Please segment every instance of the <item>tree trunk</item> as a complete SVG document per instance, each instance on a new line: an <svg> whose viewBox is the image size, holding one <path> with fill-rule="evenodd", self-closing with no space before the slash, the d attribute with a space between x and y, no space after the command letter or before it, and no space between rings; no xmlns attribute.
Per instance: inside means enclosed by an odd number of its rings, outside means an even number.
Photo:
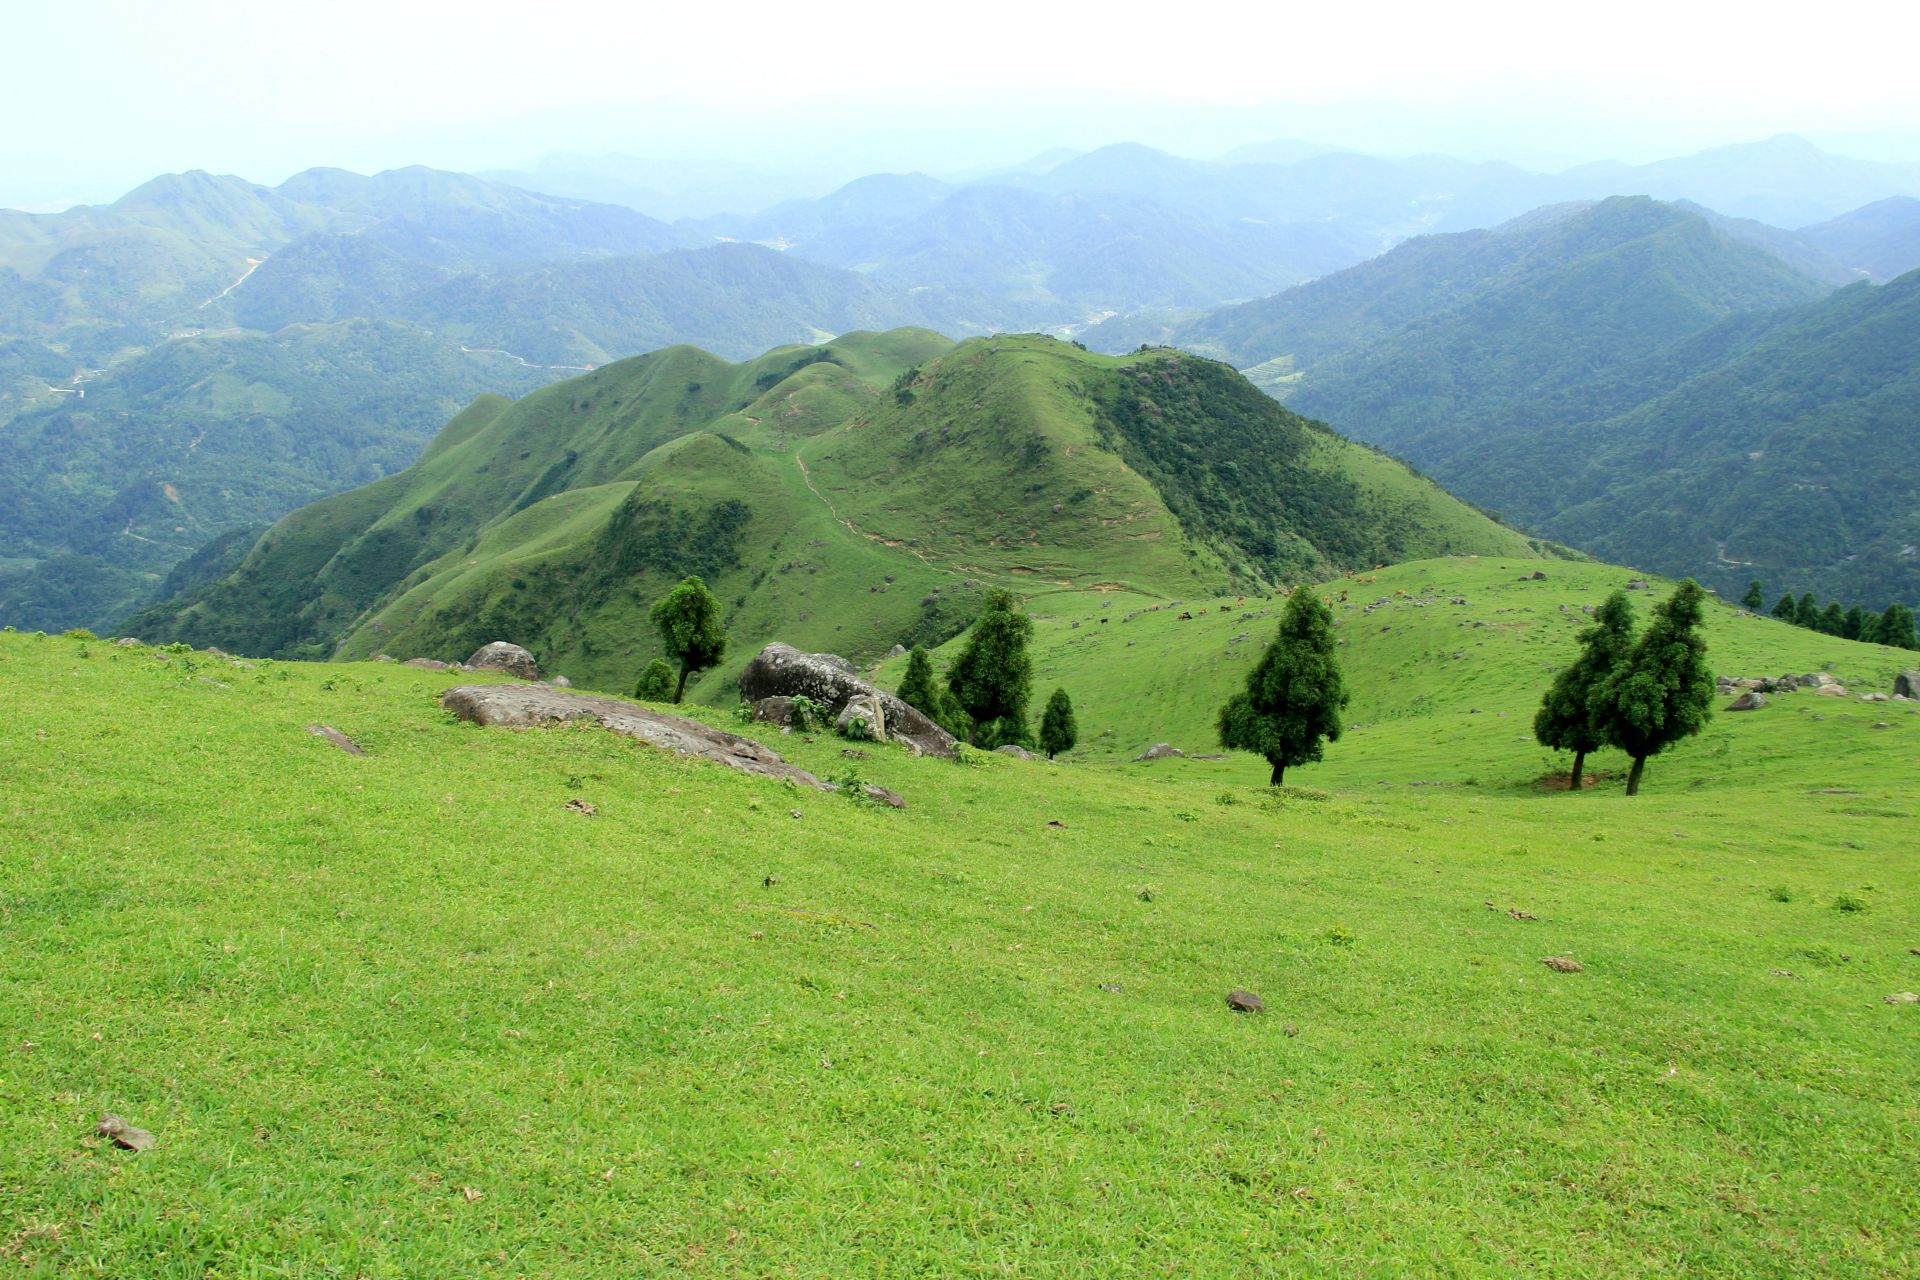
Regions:
<svg viewBox="0 0 1920 1280"><path fill-rule="evenodd" d="M1281 763L1273 763L1270 781L1270 786L1279 787L1282 783L1285 765Z"/></svg>
<svg viewBox="0 0 1920 1280"><path fill-rule="evenodd" d="M690 672L690 665L683 662L674 696L673 702L676 706L681 702Z"/></svg>
<svg viewBox="0 0 1920 1280"><path fill-rule="evenodd" d="M1574 792L1582 789L1584 784L1583 775L1584 762L1586 755L1585 749L1577 749L1575 756L1571 773L1569 789Z"/></svg>
<svg viewBox="0 0 1920 1280"><path fill-rule="evenodd" d="M1643 755L1634 757L1633 764L1628 779L1626 794L1630 796L1637 795L1646 757Z"/></svg>

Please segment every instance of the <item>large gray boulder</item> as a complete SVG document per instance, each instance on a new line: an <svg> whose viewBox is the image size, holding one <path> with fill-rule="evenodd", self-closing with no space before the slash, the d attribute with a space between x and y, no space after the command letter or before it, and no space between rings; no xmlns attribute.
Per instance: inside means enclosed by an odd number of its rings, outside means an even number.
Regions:
<svg viewBox="0 0 1920 1280"><path fill-rule="evenodd" d="M1895 696L1920 699L1920 670L1906 670L1898 673L1895 677L1892 691Z"/></svg>
<svg viewBox="0 0 1920 1280"><path fill-rule="evenodd" d="M1768 700L1765 694L1753 690L1749 690L1741 695L1725 709L1730 712L1757 710L1767 705Z"/></svg>
<svg viewBox="0 0 1920 1280"><path fill-rule="evenodd" d="M836 789L809 773L783 761L779 755L761 744L682 717L668 715L622 699L576 693L542 684L458 686L444 692L440 704L461 718L482 725L525 728L581 721L594 722L606 729L679 754L709 760L740 771L778 779L790 779L800 785L824 791Z"/></svg>
<svg viewBox="0 0 1920 1280"><path fill-rule="evenodd" d="M878 693L857 696L849 699L836 718L834 727L836 732L842 736L878 742L888 741L884 710Z"/></svg>
<svg viewBox="0 0 1920 1280"><path fill-rule="evenodd" d="M498 670L521 679L532 681L539 679L538 665L530 652L519 646L503 641L493 641L481 647L466 662L466 667L473 670Z"/></svg>
<svg viewBox="0 0 1920 1280"><path fill-rule="evenodd" d="M838 655L804 653L778 641L766 646L743 670L738 680L741 697L755 705L769 698L806 696L837 721L856 699L876 699L881 714L883 738L902 741L917 754L952 757L956 740L924 714L857 675Z"/></svg>

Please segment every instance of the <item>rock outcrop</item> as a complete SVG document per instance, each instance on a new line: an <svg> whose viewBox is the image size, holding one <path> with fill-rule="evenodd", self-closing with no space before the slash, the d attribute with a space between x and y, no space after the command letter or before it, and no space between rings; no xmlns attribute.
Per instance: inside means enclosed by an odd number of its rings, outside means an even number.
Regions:
<svg viewBox="0 0 1920 1280"><path fill-rule="evenodd" d="M531 653L520 646L503 641L494 641L483 646L470 656L465 665L470 670L499 670L523 680L534 681L539 679L539 669Z"/></svg>
<svg viewBox="0 0 1920 1280"><path fill-rule="evenodd" d="M995 753L1008 755L1016 758L1030 761L1040 759L1037 755L1016 744L1006 744L994 749Z"/></svg>
<svg viewBox="0 0 1920 1280"><path fill-rule="evenodd" d="M800 785L824 791L835 789L809 773L783 761L779 755L761 744L682 717L663 714L622 699L575 693L546 686L481 685L452 687L441 696L441 704L461 718L482 725L522 728L589 720L606 729L682 755L706 759L740 771L778 779L790 779Z"/></svg>
<svg viewBox="0 0 1920 1280"><path fill-rule="evenodd" d="M1133 758L1133 762L1142 762L1174 757L1185 757L1187 753L1173 746L1169 743L1162 742L1155 744L1140 754Z"/></svg>
<svg viewBox="0 0 1920 1280"><path fill-rule="evenodd" d="M744 669L739 678L740 696L756 706L768 698L805 696L820 706L837 723L855 700L872 700L880 711L879 740L898 739L918 754L952 757L956 740L924 714L857 675L846 661L836 655L803 653L781 642L767 645Z"/></svg>
<svg viewBox="0 0 1920 1280"><path fill-rule="evenodd" d="M1920 700L1920 670L1905 670L1895 676L1892 692L1894 696Z"/></svg>

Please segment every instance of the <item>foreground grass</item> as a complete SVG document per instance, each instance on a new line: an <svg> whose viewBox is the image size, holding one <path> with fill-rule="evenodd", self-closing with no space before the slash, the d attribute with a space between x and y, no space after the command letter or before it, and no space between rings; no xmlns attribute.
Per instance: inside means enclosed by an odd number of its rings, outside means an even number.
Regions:
<svg viewBox="0 0 1920 1280"><path fill-rule="evenodd" d="M1907 1276L1917 1273L1914 1067L1920 1010L1883 999L1920 986L1910 751L1859 757L1840 796L1781 781L1815 767L1830 720L1807 724L1764 766L1728 757L1711 788L1659 785L1640 797L1370 783L1270 795L1234 762L1122 768L990 760L973 768L786 736L779 748L823 775L854 770L909 797L903 813L733 775L590 731L509 733L453 723L435 702L452 678L381 665L236 664L69 640L0 636L0 1272L44 1276L796 1275L1511 1275ZM134 1157L91 1136L103 1110L159 1133L158 1147ZM370 752L353 759L304 731L314 721L338 726ZM1231 987L1260 992L1265 1016L1229 1013ZM1586 971L1559 976L1538 962L1550 953L1578 957Z"/></svg>

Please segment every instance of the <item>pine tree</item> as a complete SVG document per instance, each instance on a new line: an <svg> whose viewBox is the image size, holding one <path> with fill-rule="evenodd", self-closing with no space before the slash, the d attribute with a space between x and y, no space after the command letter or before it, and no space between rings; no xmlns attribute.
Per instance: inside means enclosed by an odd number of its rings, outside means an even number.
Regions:
<svg viewBox="0 0 1920 1280"><path fill-rule="evenodd" d="M1633 641L1633 612L1625 592L1616 591L1606 599L1594 616L1594 625L1582 630L1577 638L1582 648L1575 660L1558 674L1546 692L1534 721L1535 738L1550 749L1574 751L1570 790L1582 789L1585 755L1607 744L1605 732L1595 719L1591 706L1594 694L1631 649Z"/></svg>
<svg viewBox="0 0 1920 1280"><path fill-rule="evenodd" d="M1861 640L1868 626L1868 616L1861 606L1855 605L1848 610L1845 616L1842 634L1848 639Z"/></svg>
<svg viewBox="0 0 1920 1280"><path fill-rule="evenodd" d="M1024 745L1030 740L1026 722L1033 663L1026 649L1033 632L1033 622L1019 611L1014 596L1002 589L989 593L984 609L948 674L948 688L972 724L972 743L989 749L1006 744Z"/></svg>
<svg viewBox="0 0 1920 1280"><path fill-rule="evenodd" d="M1793 624L1797 618L1797 606L1794 596L1789 591L1778 600L1771 611L1772 617Z"/></svg>
<svg viewBox="0 0 1920 1280"><path fill-rule="evenodd" d="M719 617L719 603L699 576L689 576L653 605L649 615L660 634L669 657L678 662L680 669L672 700L676 705L681 701L690 674L714 666L725 653L727 638Z"/></svg>
<svg viewBox="0 0 1920 1280"><path fill-rule="evenodd" d="M1762 586L1759 580L1752 580L1745 594L1741 600L1742 606L1753 612L1759 612L1765 607Z"/></svg>
<svg viewBox="0 0 1920 1280"><path fill-rule="evenodd" d="M1629 796L1637 794L1646 759L1684 738L1699 733L1709 720L1716 685L1705 661L1706 645L1699 632L1704 619L1704 592L1696 582L1688 578L1666 602L1656 605L1651 625L1593 695L1592 711L1608 742L1627 753L1633 761L1626 788Z"/></svg>
<svg viewBox="0 0 1920 1280"><path fill-rule="evenodd" d="M1077 726L1071 701L1064 688L1058 688L1051 696L1043 712L1039 733L1039 745L1049 760L1061 752L1070 750L1077 742Z"/></svg>
<svg viewBox="0 0 1920 1280"><path fill-rule="evenodd" d="M1819 616L1817 629L1826 635L1839 636L1844 635L1845 615L1841 605L1837 601L1829 603Z"/></svg>
<svg viewBox="0 0 1920 1280"><path fill-rule="evenodd" d="M1801 596L1796 606L1794 622L1804 628L1818 630L1820 612L1816 599L1810 591Z"/></svg>
<svg viewBox="0 0 1920 1280"><path fill-rule="evenodd" d="M897 693L900 700L936 720L941 703L935 684L931 662L924 647L917 644L909 652L907 668Z"/></svg>
<svg viewBox="0 0 1920 1280"><path fill-rule="evenodd" d="M1246 750L1263 756L1272 767L1270 785L1281 785L1286 767L1322 760L1326 741L1338 741L1342 731L1340 712L1350 699L1336 658L1332 615L1313 590L1300 588L1289 597L1276 636L1248 676L1244 690L1234 695L1220 710L1217 723L1220 745L1230 750Z"/></svg>
<svg viewBox="0 0 1920 1280"><path fill-rule="evenodd" d="M675 686L675 675L672 667L665 659L655 658L644 669L637 684L634 696L639 700L661 702L672 699Z"/></svg>
<svg viewBox="0 0 1920 1280"><path fill-rule="evenodd" d="M1899 603L1891 603L1880 617L1875 639L1877 643L1907 650L1920 649L1920 637L1916 637L1915 616L1909 608Z"/></svg>

